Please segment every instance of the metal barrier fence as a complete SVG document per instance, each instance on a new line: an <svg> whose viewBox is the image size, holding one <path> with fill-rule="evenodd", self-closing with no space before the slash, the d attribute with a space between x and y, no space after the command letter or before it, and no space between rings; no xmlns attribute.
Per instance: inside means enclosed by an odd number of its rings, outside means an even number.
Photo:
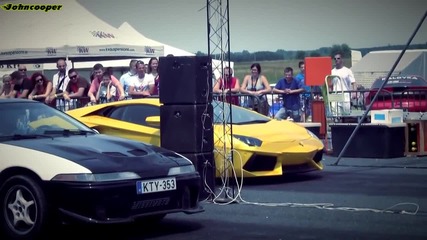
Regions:
<svg viewBox="0 0 427 240"><path fill-rule="evenodd" d="M61 96L60 96L48 102L44 101L46 100L45 98L41 98L35 99L34 100L42 102L50 106L62 111L66 111L69 110L83 107L87 106L90 102L90 98L88 97L83 97L73 98L69 100L70 101L66 100ZM101 103L103 102L98 102Z"/></svg>
<svg viewBox="0 0 427 240"><path fill-rule="evenodd" d="M213 100L222 101L226 100L225 101L232 104L247 108L260 113L267 116L270 116L270 105L268 102L267 95L254 95L241 93L221 94L217 93L213 93Z"/></svg>
<svg viewBox="0 0 427 240"><path fill-rule="evenodd" d="M427 112L427 89L423 89L415 90L406 89L395 91L389 91L384 89L380 91L375 102L374 102L371 110L392 109L403 109L404 112ZM343 91L342 93L347 95L349 100L350 110L366 110L369 105L377 92L376 90L362 90L358 91Z"/></svg>

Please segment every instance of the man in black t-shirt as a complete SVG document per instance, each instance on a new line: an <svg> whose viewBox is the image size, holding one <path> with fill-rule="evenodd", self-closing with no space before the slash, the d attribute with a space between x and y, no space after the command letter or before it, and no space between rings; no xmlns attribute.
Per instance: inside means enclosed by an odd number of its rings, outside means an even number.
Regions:
<svg viewBox="0 0 427 240"><path fill-rule="evenodd" d="M28 96L31 92L34 87L34 85L30 79L24 77L20 72L21 71L14 71L11 75L12 85L13 83L13 89L10 93L10 94L5 97L8 98L28 98Z"/></svg>

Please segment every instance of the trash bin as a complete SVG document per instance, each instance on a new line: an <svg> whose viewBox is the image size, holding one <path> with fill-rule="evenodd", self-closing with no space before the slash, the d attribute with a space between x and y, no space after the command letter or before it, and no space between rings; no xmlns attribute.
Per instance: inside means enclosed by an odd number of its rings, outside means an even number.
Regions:
<svg viewBox="0 0 427 240"><path fill-rule="evenodd" d="M323 100L312 100L312 120L313 124L315 122L320 123L319 136L321 139L325 138L327 130L326 132L327 125L326 122L325 105Z"/></svg>

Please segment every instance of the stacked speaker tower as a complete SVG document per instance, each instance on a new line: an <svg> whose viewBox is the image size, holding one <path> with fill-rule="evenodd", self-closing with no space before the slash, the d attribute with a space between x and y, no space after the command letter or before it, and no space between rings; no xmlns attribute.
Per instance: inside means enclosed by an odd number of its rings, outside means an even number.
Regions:
<svg viewBox="0 0 427 240"><path fill-rule="evenodd" d="M161 127L161 146L165 148L179 153L185 156L191 160L199 173L202 180L201 198L208 198L214 192L215 180L215 170L213 150L214 150L213 142L213 117L212 96L212 69L211 58L207 56L191 56L177 57L169 56L159 58L160 98L161 105L160 109Z"/></svg>

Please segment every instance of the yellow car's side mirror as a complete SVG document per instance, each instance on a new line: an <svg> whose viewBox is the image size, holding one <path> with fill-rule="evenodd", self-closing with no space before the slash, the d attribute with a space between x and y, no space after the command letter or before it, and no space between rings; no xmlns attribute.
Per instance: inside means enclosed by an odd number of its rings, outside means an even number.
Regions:
<svg viewBox="0 0 427 240"><path fill-rule="evenodd" d="M147 125L150 126L160 128L160 116L151 116L147 117L145 121L146 121Z"/></svg>

